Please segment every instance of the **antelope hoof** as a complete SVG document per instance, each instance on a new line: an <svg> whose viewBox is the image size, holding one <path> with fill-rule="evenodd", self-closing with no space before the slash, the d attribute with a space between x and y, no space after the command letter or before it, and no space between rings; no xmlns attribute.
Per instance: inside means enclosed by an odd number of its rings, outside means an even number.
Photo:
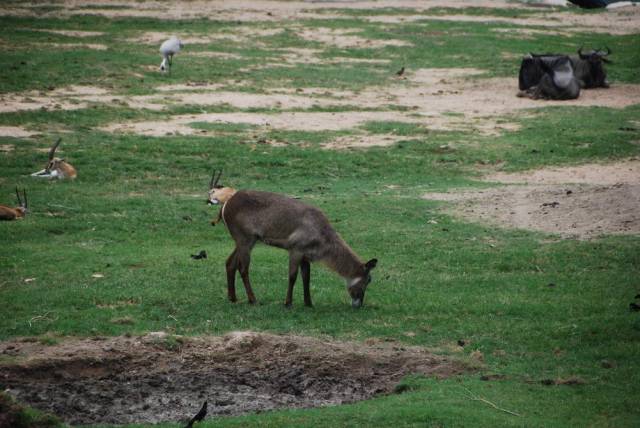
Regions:
<svg viewBox="0 0 640 428"><path fill-rule="evenodd" d="M228 299L230 302L235 303L237 302L237 298L234 296L229 296Z"/></svg>
<svg viewBox="0 0 640 428"><path fill-rule="evenodd" d="M285 308L289 309L292 308L292 302L287 302L286 300L284 304Z"/></svg>

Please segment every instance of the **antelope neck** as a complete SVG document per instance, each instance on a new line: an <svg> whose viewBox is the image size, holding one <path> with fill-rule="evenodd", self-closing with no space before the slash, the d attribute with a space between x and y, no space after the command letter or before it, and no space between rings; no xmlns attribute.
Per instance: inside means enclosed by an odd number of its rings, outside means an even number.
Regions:
<svg viewBox="0 0 640 428"><path fill-rule="evenodd" d="M234 192L223 204L221 210L221 216L222 220L226 226L226 221L224 217L224 211L227 203L234 197L237 192L238 191L234 191Z"/></svg>

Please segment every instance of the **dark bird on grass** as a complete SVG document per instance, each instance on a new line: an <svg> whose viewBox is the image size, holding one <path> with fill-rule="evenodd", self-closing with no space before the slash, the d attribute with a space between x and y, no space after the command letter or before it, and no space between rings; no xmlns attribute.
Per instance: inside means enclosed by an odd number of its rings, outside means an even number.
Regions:
<svg viewBox="0 0 640 428"><path fill-rule="evenodd" d="M191 258L196 260L205 259L207 258L207 254L205 250L201 250L198 254L193 254L190 256Z"/></svg>
<svg viewBox="0 0 640 428"><path fill-rule="evenodd" d="M397 77L398 76L402 76L404 73L405 69L404 65L398 72L396 72Z"/></svg>
<svg viewBox="0 0 640 428"><path fill-rule="evenodd" d="M192 428L192 427L195 422L199 422L203 420L205 417L207 413L207 401L205 401L202 407L198 413L191 419L185 427L186 428Z"/></svg>

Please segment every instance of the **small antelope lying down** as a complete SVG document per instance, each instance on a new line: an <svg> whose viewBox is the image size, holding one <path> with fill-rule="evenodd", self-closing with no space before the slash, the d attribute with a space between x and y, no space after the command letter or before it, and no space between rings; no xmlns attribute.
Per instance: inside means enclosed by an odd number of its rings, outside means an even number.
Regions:
<svg viewBox="0 0 640 428"><path fill-rule="evenodd" d="M9 221L24 218L28 212L28 205L26 193L26 190L23 190L24 201L21 200L18 189L16 186L16 195L18 202L19 206L15 208L8 207L0 204L0 220L5 220Z"/></svg>
<svg viewBox="0 0 640 428"><path fill-rule="evenodd" d="M218 184L222 170L214 181L215 171L211 179L208 204L222 204L218 218L211 223L215 225L221 220L225 223L231 236L235 241L236 247L226 262L228 297L231 302L236 302L235 281L237 271L239 271L246 291L249 303L254 304L256 299L252 290L249 277L250 253L256 242L260 241L268 245L284 249L289 252L289 280L285 306L291 306L293 289L300 268L303 284L305 306L312 306L310 291L310 262L322 261L346 280L347 289L351 297L353 307L358 308L362 306L366 289L371 280L370 272L377 264L376 258L363 263L354 252L331 226L326 216L318 209L302 202L279 194L248 190L238 190Z"/></svg>
<svg viewBox="0 0 640 428"><path fill-rule="evenodd" d="M75 179L77 175L76 169L62 158L54 157L56 150L61 142L60 137L50 149L48 156L48 162L46 168L40 171L31 174L31 176L52 179L63 179L67 178L71 179Z"/></svg>

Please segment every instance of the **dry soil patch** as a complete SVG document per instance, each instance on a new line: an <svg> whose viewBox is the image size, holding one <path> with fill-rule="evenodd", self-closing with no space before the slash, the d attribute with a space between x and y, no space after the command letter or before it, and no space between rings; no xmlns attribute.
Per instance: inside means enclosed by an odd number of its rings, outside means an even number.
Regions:
<svg viewBox="0 0 640 428"><path fill-rule="evenodd" d="M329 142L323 145L323 148L328 149L339 149L358 148L381 147L391 146L392 145L399 141L408 138L390 134L357 134L355 135L343 136L336 138Z"/></svg>
<svg viewBox="0 0 640 428"><path fill-rule="evenodd" d="M512 174L499 173L488 176L487 180L511 183L529 183L482 190L424 194L424 198L453 202L449 212L468 220L486 222L494 225L533 230L557 234L565 238L587 239L609 234L640 234L640 161L632 160L614 164L604 165L593 164L576 167L542 169L526 173Z"/></svg>
<svg viewBox="0 0 640 428"><path fill-rule="evenodd" d="M566 11L556 12L544 11L525 17L512 17L485 15L470 15L462 14L440 15L431 15L427 13L420 15L378 15L366 17L369 22L395 24L425 20L440 21L485 23L502 23L524 27L543 27L550 30L545 30L545 34L565 34L569 32L594 32L620 35L640 33L640 11L638 7L631 7L617 10L609 10L591 14L582 14ZM538 30L523 29L530 34Z"/></svg>
<svg viewBox="0 0 640 428"><path fill-rule="evenodd" d="M133 8L130 3L121 3L99 0L82 1L78 0L67 0L60 2L22 2L15 6L3 8L0 13L5 15L22 16L64 16L79 14L89 14L110 17L147 17L163 19L196 19L207 17L218 20L240 21L244 22L301 19L331 19L342 17L322 9L375 9L391 7L424 10L436 7L462 8L466 7L511 8L528 8L527 4L505 0L398 0L370 1L324 2L251 0L236 0L232 1L218 0L210 1L196 0L186 3L178 1L138 1ZM55 6L56 10L49 12L43 11L42 6ZM120 4L123 8L113 8Z"/></svg>
<svg viewBox="0 0 640 428"><path fill-rule="evenodd" d="M370 87L360 92L316 88L272 89L269 94L253 94L245 92L216 92L214 86L208 87L211 91L194 92L189 89L188 93L175 93L170 96L151 96L121 97L120 101L128 104L157 110L166 107L167 103L202 105L226 104L241 109L256 108L307 109L313 106L357 106L363 109L378 109L394 106L407 107L406 111L375 112L357 111L337 113L283 113L266 116L260 113L228 113L217 115L206 115L192 119L184 116L176 116L162 122L122 123L109 126L107 130L126 130L147 135L164 135L168 133L190 134L194 132L186 124L196 121L212 121L234 123L264 124L268 122L275 128L309 130L330 130L354 128L369 120L394 121L420 123L431 130L463 130L486 135L495 135L519 129L517 119L525 110L552 105L595 106L622 108L637 103L640 98L640 85L619 85L613 84L611 88L583 91L579 99L568 101L542 101L516 97L517 78L479 78L482 71L477 69L454 68L450 69L425 69L409 70L392 85ZM93 99L86 97L82 101L99 101L100 97ZM345 121L339 124L335 123L336 118ZM310 119L310 123L295 123ZM177 90L184 87L168 87Z"/></svg>
<svg viewBox="0 0 640 428"><path fill-rule="evenodd" d="M320 131L331 131L351 129L356 128L370 121L382 121L419 122L418 118L408 117L398 112L381 112L354 111L348 112L287 112L270 114L266 113L210 113L195 115L178 115L163 121L153 121L111 124L102 129L109 132L128 132L150 136L162 136L174 134L187 135L197 134L198 130L189 126L190 123L202 122L217 123L247 124L285 130Z"/></svg>
<svg viewBox="0 0 640 428"><path fill-rule="evenodd" d="M39 134L38 132L29 131L21 127L17 126L0 126L0 137L5 137L24 138Z"/></svg>
<svg viewBox="0 0 640 428"><path fill-rule="evenodd" d="M140 338L70 339L52 346L45 346L38 342L17 340L0 343L0 355L5 357L0 365L0 386L21 401L39 409L55 413L71 424L108 424L176 422L194 415L206 399L210 415L233 415L277 408L310 407L340 404L369 398L377 394L390 392L404 375L416 373L442 378L463 372L462 365L432 354L422 348L403 346L391 343L350 343L296 336L281 336L238 331L222 337L203 337L168 341L165 334L155 332Z"/></svg>
<svg viewBox="0 0 640 428"><path fill-rule="evenodd" d="M621 183L635 185L640 184L640 160L631 159L626 161L620 162L613 164L587 164L579 166L548 168L521 173L511 173L499 172L485 176L486 181L506 183L549 184L565 184L569 183L599 185L612 185Z"/></svg>
<svg viewBox="0 0 640 428"><path fill-rule="evenodd" d="M341 48L350 48L354 47L367 48L376 48L388 46L411 46L411 43L402 40L392 39L368 39L358 35L358 31L320 27L314 28L305 28L297 31L297 35L306 40L323 43Z"/></svg>
<svg viewBox="0 0 640 428"><path fill-rule="evenodd" d="M62 35L70 37L78 37L82 38L89 37L97 37L101 36L105 34L104 32L90 31L69 30L49 29L44 29L28 28L29 31L34 31L43 32Z"/></svg>

